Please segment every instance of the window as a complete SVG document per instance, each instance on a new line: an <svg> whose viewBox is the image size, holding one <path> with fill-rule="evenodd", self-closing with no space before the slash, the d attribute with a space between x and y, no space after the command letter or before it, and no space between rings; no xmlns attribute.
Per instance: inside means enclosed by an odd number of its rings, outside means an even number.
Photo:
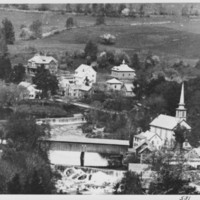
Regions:
<svg viewBox="0 0 200 200"><path fill-rule="evenodd" d="M117 88L116 84L115 86L114 84L114 88Z"/></svg>
<svg viewBox="0 0 200 200"><path fill-rule="evenodd" d="M121 75L124 76L124 75L125 74Z"/></svg>

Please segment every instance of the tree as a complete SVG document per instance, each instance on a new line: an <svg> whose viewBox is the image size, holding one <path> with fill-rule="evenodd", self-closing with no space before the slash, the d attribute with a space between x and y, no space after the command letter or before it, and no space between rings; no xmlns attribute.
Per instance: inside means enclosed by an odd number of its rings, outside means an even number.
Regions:
<svg viewBox="0 0 200 200"><path fill-rule="evenodd" d="M84 14L87 15L87 14L91 14L92 11L91 10L90 4L85 4L84 10Z"/></svg>
<svg viewBox="0 0 200 200"><path fill-rule="evenodd" d="M34 172L32 176L32 179L30 185L31 191L30 189L29 194L45 194L44 185L43 187L42 176L41 178L36 170L34 170Z"/></svg>
<svg viewBox="0 0 200 200"><path fill-rule="evenodd" d="M104 14L101 13L97 15L96 20L96 25L106 24L105 23L105 19Z"/></svg>
<svg viewBox="0 0 200 200"><path fill-rule="evenodd" d="M65 12L72 12L71 5L70 4L66 4L65 10L67 11Z"/></svg>
<svg viewBox="0 0 200 200"><path fill-rule="evenodd" d="M107 57L107 53L104 53L100 54L97 58L97 60L99 68L104 69L108 67L109 65L108 58Z"/></svg>
<svg viewBox="0 0 200 200"><path fill-rule="evenodd" d="M126 172L124 177L122 178L121 182L117 183L114 188L114 194L144 194L144 191L143 191L140 177L136 173L128 171L129 172Z"/></svg>
<svg viewBox="0 0 200 200"><path fill-rule="evenodd" d="M22 193L22 189L21 191L22 187L21 186L19 174L17 173L10 182L9 181L7 185L8 189L8 194L20 194Z"/></svg>
<svg viewBox="0 0 200 200"><path fill-rule="evenodd" d="M0 58L1 58L7 55L8 53L7 42L6 41L5 34L5 30L2 28L0 28Z"/></svg>
<svg viewBox="0 0 200 200"><path fill-rule="evenodd" d="M39 137L44 136L46 135L46 131L47 129L49 133L49 127L47 126L41 126L37 125L34 118L23 113L15 113L10 117L6 126L7 133L6 134L6 138L11 140L15 143L12 144L16 147L16 150L24 150L29 151L38 148L37 142L38 142Z"/></svg>
<svg viewBox="0 0 200 200"><path fill-rule="evenodd" d="M99 4L99 7L97 11L96 24L97 25L105 24L105 9L103 4Z"/></svg>
<svg viewBox="0 0 200 200"><path fill-rule="evenodd" d="M140 67L140 62L139 57L137 53L134 53L132 57L131 58L131 66L132 68L138 70L136 69L140 69L141 65Z"/></svg>
<svg viewBox="0 0 200 200"><path fill-rule="evenodd" d="M95 43L91 40L89 40L86 45L84 50L85 52L85 56L87 56L85 57L90 56L92 60L96 60L97 56L98 48L97 44Z"/></svg>
<svg viewBox="0 0 200 200"><path fill-rule="evenodd" d="M122 10L126 8L126 5L124 4L119 4L118 11L119 14L121 15Z"/></svg>
<svg viewBox="0 0 200 200"><path fill-rule="evenodd" d="M113 11L113 7L112 4L108 3L106 4L105 5L105 12L106 16L112 16Z"/></svg>
<svg viewBox="0 0 200 200"><path fill-rule="evenodd" d="M42 36L42 22L38 20L35 21L34 20L30 26L30 31L34 32L33 33L33 36L36 38L41 38Z"/></svg>
<svg viewBox="0 0 200 200"><path fill-rule="evenodd" d="M7 82L9 81L11 72L12 71L11 64L9 57L4 55L5 56L1 56L0 59L0 78L6 81Z"/></svg>
<svg viewBox="0 0 200 200"><path fill-rule="evenodd" d="M183 126L182 127L179 123L178 125L174 131L175 140L176 144L175 142L175 148L176 148L178 144L180 150L181 151L183 147L183 143L184 143L188 136L189 131Z"/></svg>
<svg viewBox="0 0 200 200"><path fill-rule="evenodd" d="M24 10L29 10L29 8L28 4L20 4L19 7L19 9Z"/></svg>
<svg viewBox="0 0 200 200"><path fill-rule="evenodd" d="M48 4L41 4L38 9L40 11L45 11L49 10L49 8Z"/></svg>
<svg viewBox="0 0 200 200"><path fill-rule="evenodd" d="M68 29L73 27L74 26L74 22L72 17L69 17L66 21L66 28L68 28Z"/></svg>
<svg viewBox="0 0 200 200"><path fill-rule="evenodd" d="M139 10L140 17L144 17L145 13L145 5L143 4L141 4Z"/></svg>
<svg viewBox="0 0 200 200"><path fill-rule="evenodd" d="M78 13L82 13L83 11L82 4L76 4L76 12Z"/></svg>
<svg viewBox="0 0 200 200"><path fill-rule="evenodd" d="M25 74L25 68L20 62L19 64L14 66L11 72L10 79L10 81L17 84L21 82L24 78Z"/></svg>
<svg viewBox="0 0 200 200"><path fill-rule="evenodd" d="M151 182L149 190L149 194L193 194L198 194L195 187L193 187L189 186L190 181L183 178L183 171L182 166L178 165L174 166L170 166L166 164L162 164L162 166L158 172L157 173L157 178L155 178L153 182Z"/></svg>
<svg viewBox="0 0 200 200"><path fill-rule="evenodd" d="M8 44L14 44L15 38L14 28L11 22L11 21L6 18L4 18L2 22L5 35L7 45Z"/></svg>
<svg viewBox="0 0 200 200"><path fill-rule="evenodd" d="M55 75L52 74L48 71L50 70L45 69L44 66L41 66L37 71L35 75L35 77L33 77L33 82L36 86L38 90L39 89L42 90L42 94L41 96L42 98L46 98L50 96L48 95L55 95L58 89L59 89L58 85L58 81Z"/></svg>

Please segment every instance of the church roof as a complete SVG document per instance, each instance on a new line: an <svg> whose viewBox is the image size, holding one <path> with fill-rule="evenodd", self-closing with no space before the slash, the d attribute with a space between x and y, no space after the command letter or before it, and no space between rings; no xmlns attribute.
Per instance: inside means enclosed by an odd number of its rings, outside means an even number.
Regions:
<svg viewBox="0 0 200 200"><path fill-rule="evenodd" d="M181 119L171 116L160 114L158 117L153 120L150 124L150 126L154 126L166 129L173 130L178 124L179 123L183 122L182 121ZM191 128L185 121L184 126L186 126L187 129L191 129Z"/></svg>

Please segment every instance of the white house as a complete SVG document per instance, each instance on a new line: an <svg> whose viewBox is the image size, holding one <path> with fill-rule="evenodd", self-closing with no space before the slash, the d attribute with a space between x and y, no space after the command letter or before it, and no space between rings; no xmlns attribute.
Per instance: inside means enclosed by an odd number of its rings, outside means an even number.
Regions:
<svg viewBox="0 0 200 200"><path fill-rule="evenodd" d="M117 91L121 90L121 88L123 84L122 82L114 78L112 79L111 79L107 81L106 82L108 91L109 90L117 90Z"/></svg>
<svg viewBox="0 0 200 200"><path fill-rule="evenodd" d="M122 63L120 66L114 66L111 70L111 76L118 79L123 80L132 80L136 77L135 70L131 68L126 64L125 63L124 59Z"/></svg>
<svg viewBox="0 0 200 200"><path fill-rule="evenodd" d="M70 84L66 90L66 96L68 96L72 98L79 98L83 97L83 96L91 93L92 87L93 86L80 85L74 84Z"/></svg>
<svg viewBox="0 0 200 200"><path fill-rule="evenodd" d="M122 87L122 92L124 96L129 97L134 97L135 95L134 91L133 93L134 85L131 83L124 83L124 85Z"/></svg>
<svg viewBox="0 0 200 200"><path fill-rule="evenodd" d="M37 68L43 66L51 72L49 73L55 74L58 70L58 61L54 58L51 56L46 56L38 54L35 55L35 56L28 60L27 71L30 75L34 75L36 72Z"/></svg>
<svg viewBox="0 0 200 200"><path fill-rule="evenodd" d="M89 85L93 85L91 84L96 83L96 71L90 66L83 64L82 64L75 70L75 74L74 76L76 84L85 84L87 81Z"/></svg>
<svg viewBox="0 0 200 200"><path fill-rule="evenodd" d="M184 156L185 160L186 158L186 163L184 164L187 164L191 166L196 167L200 166L200 148L198 147L199 148L194 148L187 152Z"/></svg>
<svg viewBox="0 0 200 200"><path fill-rule="evenodd" d="M34 85L28 82L20 82L18 86L18 87L22 87L26 89L27 93L25 92L24 91L23 98L26 99L35 99L37 94L41 93L41 90L39 90L35 88L37 86L35 85Z"/></svg>
<svg viewBox="0 0 200 200"><path fill-rule="evenodd" d="M153 147L157 149L161 149L159 148L163 145L163 141L160 136L156 133L151 132L147 130L146 132L143 132L137 135L135 135L133 143L135 148L136 147L139 146L142 142L147 140L151 145Z"/></svg>

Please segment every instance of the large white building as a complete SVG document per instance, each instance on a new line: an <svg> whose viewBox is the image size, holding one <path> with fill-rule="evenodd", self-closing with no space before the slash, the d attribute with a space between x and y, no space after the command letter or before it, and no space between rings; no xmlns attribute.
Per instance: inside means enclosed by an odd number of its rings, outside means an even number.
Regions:
<svg viewBox="0 0 200 200"><path fill-rule="evenodd" d="M145 140L149 141L154 147L158 148L165 144L169 146L173 145L175 140L174 135L174 131L178 125L184 126L187 130L191 131L191 127L187 124L186 119L187 115L185 107L184 98L184 84L183 82L181 92L179 105L177 109L176 110L176 115L175 117L161 114L150 123L150 130L135 136L133 142L133 144L137 146L140 143ZM162 140L158 139L158 137L154 137L157 135ZM150 135L152 137L150 137L146 135Z"/></svg>
<svg viewBox="0 0 200 200"><path fill-rule="evenodd" d="M114 78L106 81L107 87L108 90L119 91L121 90L123 83L120 81Z"/></svg>
<svg viewBox="0 0 200 200"><path fill-rule="evenodd" d="M126 64L125 63L124 59L122 63L122 64L118 66L114 66L111 70L111 76L120 80L132 80L136 77L135 70L131 68Z"/></svg>
<svg viewBox="0 0 200 200"><path fill-rule="evenodd" d="M35 74L37 69L42 66L46 67L44 68L50 71L50 73L55 74L58 70L58 61L54 58L51 56L46 56L38 54L35 55L35 56L28 60L27 71L30 75L34 75Z"/></svg>
<svg viewBox="0 0 200 200"><path fill-rule="evenodd" d="M21 98L26 99L35 99L37 95L38 94L42 92L41 90L36 89L36 85L32 84L28 82L23 82L25 81L21 82L20 82L18 86L19 87L21 87L27 90L23 92L23 97Z"/></svg>
<svg viewBox="0 0 200 200"><path fill-rule="evenodd" d="M86 84L86 81L90 86L94 83L96 83L96 71L90 66L83 64L82 64L75 70L75 74L74 76L76 84Z"/></svg>

